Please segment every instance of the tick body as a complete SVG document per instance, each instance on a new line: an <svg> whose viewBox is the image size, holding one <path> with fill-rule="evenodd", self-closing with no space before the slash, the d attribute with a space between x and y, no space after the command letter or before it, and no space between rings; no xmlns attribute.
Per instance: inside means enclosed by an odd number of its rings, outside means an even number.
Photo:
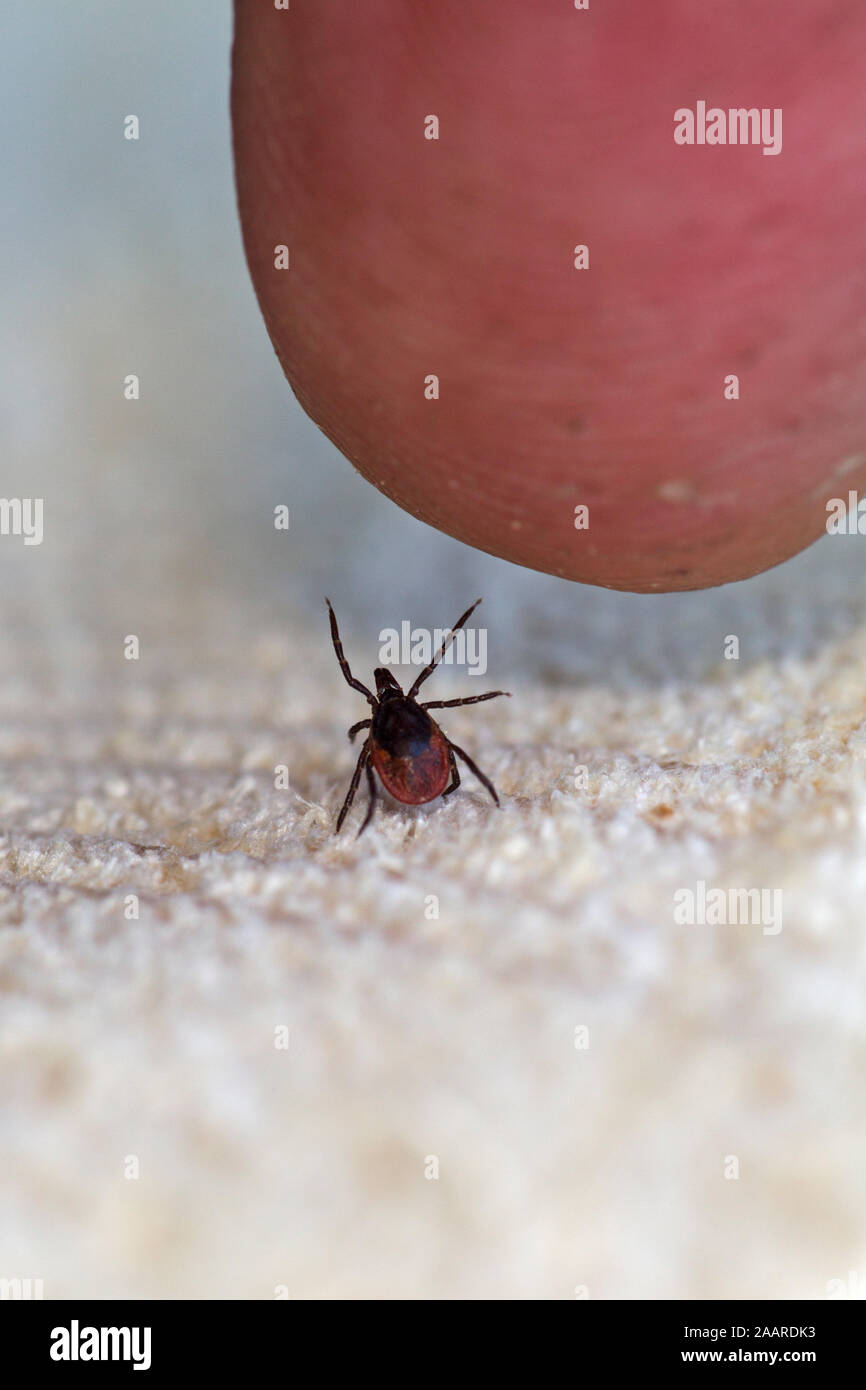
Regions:
<svg viewBox="0 0 866 1390"><path fill-rule="evenodd" d="M447 737L428 712L430 708L447 708L482 702L510 692L494 691L470 697L420 703L415 698L419 689L440 662L453 636L462 627L481 600L470 606L446 636L435 656L406 693L386 668L375 669L376 695L353 677L342 648L337 621L328 599L331 633L336 654L347 683L367 698L372 710L371 717L357 722L349 731L350 740L363 729L368 732L334 831L338 833L352 804L362 772L366 770L370 803L358 834L363 833L372 818L376 800L375 772L388 792L403 804L423 805L440 795L448 796L461 784L455 756L460 757L486 788L496 804L500 805L494 786L470 757Z"/></svg>

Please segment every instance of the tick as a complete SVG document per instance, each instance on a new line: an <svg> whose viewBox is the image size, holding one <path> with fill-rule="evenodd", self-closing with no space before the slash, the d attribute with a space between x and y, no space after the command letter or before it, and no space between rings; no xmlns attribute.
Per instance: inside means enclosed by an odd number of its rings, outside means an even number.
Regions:
<svg viewBox="0 0 866 1390"><path fill-rule="evenodd" d="M374 769L387 791L401 803L417 805L428 803L440 795L447 798L461 783L455 755L461 758L499 805L495 787L466 752L448 738L427 711L473 704L507 695L511 692L493 691L469 697L420 703L415 698L420 688L436 668L457 631L461 629L482 599L472 604L445 637L436 654L405 693L387 668L375 668L376 695L353 676L343 650L334 609L326 598L335 653L347 683L367 698L373 715L356 723L347 731L350 741L362 730L369 729L334 830L338 834L354 799L362 772L366 769L369 792L369 805L358 835L364 832L372 818L377 797Z"/></svg>

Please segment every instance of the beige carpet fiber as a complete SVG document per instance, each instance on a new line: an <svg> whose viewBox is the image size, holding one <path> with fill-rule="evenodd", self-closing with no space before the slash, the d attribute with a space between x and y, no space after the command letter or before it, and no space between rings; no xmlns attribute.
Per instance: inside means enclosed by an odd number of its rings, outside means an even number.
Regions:
<svg viewBox="0 0 866 1390"><path fill-rule="evenodd" d="M556 585L559 610L580 608L569 647L546 607L487 594L495 668L514 698L442 715L444 725L498 783L501 812L467 773L457 796L416 811L385 804L365 837L355 840L366 792L339 840L330 832L354 762L344 732L365 706L341 681L317 600L270 626L216 600L152 626L138 663L122 659L124 627L6 639L0 739L1 1275L43 1278L46 1296L496 1298L826 1296L829 1282L864 1270L864 899L866 895L866 629L856 621L859 551L829 542L750 586L675 599L676 621L656 603ZM782 889L783 926L677 924L673 894L695 884ZM359 675L370 677L379 629L404 613L343 614L347 648ZM452 670L436 681L438 695L487 686ZM753 659L721 660L723 638L738 630ZM643 602L644 619L617 633L610 617ZM289 767L289 789L274 785L278 766Z"/></svg>

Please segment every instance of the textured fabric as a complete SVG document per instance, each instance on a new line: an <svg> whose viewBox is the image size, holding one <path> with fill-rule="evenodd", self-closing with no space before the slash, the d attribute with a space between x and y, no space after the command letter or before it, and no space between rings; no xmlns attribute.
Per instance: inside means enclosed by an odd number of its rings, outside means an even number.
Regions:
<svg viewBox="0 0 866 1390"><path fill-rule="evenodd" d="M545 623L514 571L488 599L495 676L514 698L441 714L443 725L498 784L501 813L469 774L450 801L415 810L382 801L374 825L356 842L366 789L338 840L330 832L354 762L344 731L365 705L343 682L329 645L324 605L250 634L244 610L178 612L167 588L164 621L136 664L122 659L123 621L101 640L32 647L23 673L7 648L3 699L0 864L3 1137L0 1149L1 1274L43 1278L47 1297L70 1295L294 1296L473 1297L674 1296L824 1297L828 1282L862 1269L864 1180L863 861L866 650L854 549L832 541L750 586L675 599L676 620L629 597L554 585ZM701 879L709 886L782 889L783 928L676 924L673 894ZM369 679L378 630L359 610L339 615L356 673ZM555 619L581 595L581 644L563 644ZM437 697L479 688L454 670L434 678ZM740 628L741 662L720 660L724 636ZM616 619L640 606L644 619L615 633ZM783 612L797 614L798 638L784 638ZM126 920L129 893L139 897L139 920Z"/></svg>

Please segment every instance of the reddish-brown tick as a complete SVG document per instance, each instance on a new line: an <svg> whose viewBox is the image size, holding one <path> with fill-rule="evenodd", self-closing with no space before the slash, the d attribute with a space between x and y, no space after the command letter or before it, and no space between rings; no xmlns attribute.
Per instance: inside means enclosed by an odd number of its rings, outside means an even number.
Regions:
<svg viewBox="0 0 866 1390"><path fill-rule="evenodd" d="M351 741L361 729L369 729L334 830L338 833L352 804L362 771L366 768L370 797L367 812L358 834L363 833L372 818L376 800L375 769L387 791L400 802L419 805L449 795L461 785L455 755L459 756L487 789L496 804L500 805L494 786L464 750L450 740L426 711L432 708L448 708L482 702L510 692L494 691L466 698L418 703L414 697L442 658L456 632L461 628L481 601L477 599L450 630L430 663L424 668L406 693L386 668L375 669L376 695L353 676L341 644L337 622L331 603L326 599L334 648L345 679L352 688L362 693L372 706L372 717L357 722L347 733Z"/></svg>

